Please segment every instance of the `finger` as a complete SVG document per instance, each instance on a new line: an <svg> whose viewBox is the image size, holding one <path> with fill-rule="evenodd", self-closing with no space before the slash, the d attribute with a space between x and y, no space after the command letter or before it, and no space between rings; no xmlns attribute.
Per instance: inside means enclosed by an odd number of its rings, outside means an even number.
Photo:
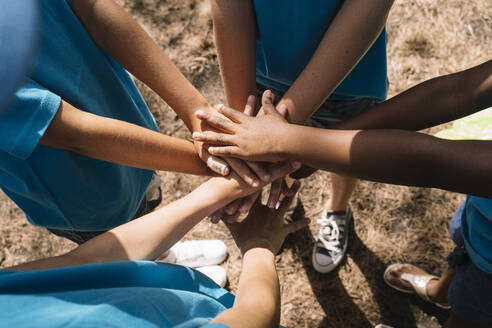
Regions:
<svg viewBox="0 0 492 328"><path fill-rule="evenodd" d="M302 229L305 227L307 227L310 223L311 222L309 218L303 218L305 219L295 221L286 225L284 225L284 228L287 233L288 234L293 233Z"/></svg>
<svg viewBox="0 0 492 328"><path fill-rule="evenodd" d="M280 196L281 187L282 179L279 179L272 182L269 197L267 202L267 206L272 209L275 208Z"/></svg>
<svg viewBox="0 0 492 328"><path fill-rule="evenodd" d="M287 109L287 105L283 104L282 104L278 107L277 111L279 114L285 118L287 117L288 110Z"/></svg>
<svg viewBox="0 0 492 328"><path fill-rule="evenodd" d="M238 217L239 217L240 213L238 210L235 214L226 216L223 220L228 223L231 224L236 222Z"/></svg>
<svg viewBox="0 0 492 328"><path fill-rule="evenodd" d="M233 133L235 130L235 123L227 120L216 115L212 115L203 111L204 110L197 110L195 113L196 117L205 122L209 125L213 127L221 130L227 132Z"/></svg>
<svg viewBox="0 0 492 328"><path fill-rule="evenodd" d="M281 193L282 195L287 196L290 194L290 189L287 184L286 181L285 177L283 180L282 178Z"/></svg>
<svg viewBox="0 0 492 328"><path fill-rule="evenodd" d="M251 117L252 116L254 115L255 106L256 102L256 98L254 95L250 95L247 100L247 103L245 107L244 114Z"/></svg>
<svg viewBox="0 0 492 328"><path fill-rule="evenodd" d="M262 163L245 161L247 162L246 163L253 171L256 175L257 176L265 182L267 182L270 180L271 176L271 175L267 169L266 169Z"/></svg>
<svg viewBox="0 0 492 328"><path fill-rule="evenodd" d="M223 146L219 147L209 147L208 149L209 153L213 154L214 155L221 156L240 157L241 155L241 151L239 147L235 146Z"/></svg>
<svg viewBox="0 0 492 328"><path fill-rule="evenodd" d="M273 93L269 90L267 90L263 93L262 100L262 108L265 114L270 114L274 112L275 110L274 106L273 105L274 97Z"/></svg>
<svg viewBox="0 0 492 328"><path fill-rule="evenodd" d="M288 193L282 200L279 207L278 211L282 213L282 214L286 212L289 207L292 203L294 197L299 189L300 185L299 181L295 181L288 192Z"/></svg>
<svg viewBox="0 0 492 328"><path fill-rule="evenodd" d="M216 224L222 219L223 213L223 209L221 209L215 212L210 215L211 223Z"/></svg>
<svg viewBox="0 0 492 328"><path fill-rule="evenodd" d="M230 170L229 165L223 160L217 157L213 156L209 156L207 159L207 167L211 169L214 172L220 175L225 176L229 174Z"/></svg>
<svg viewBox="0 0 492 328"><path fill-rule="evenodd" d="M221 104L217 106L217 108L218 112L222 114L234 122L239 123L243 122L248 116L241 112L237 110L227 107L222 104Z"/></svg>
<svg viewBox="0 0 492 328"><path fill-rule="evenodd" d="M203 132L194 132L192 135L193 139L196 141L204 142L209 144L224 145L235 145L234 141L234 137L233 135L214 132L212 131L207 131Z"/></svg>
<svg viewBox="0 0 492 328"><path fill-rule="evenodd" d="M242 199L237 199L226 206L225 210L225 214L229 215L227 216L234 215L237 211L242 202Z"/></svg>
<svg viewBox="0 0 492 328"><path fill-rule="evenodd" d="M248 213L255 202L255 201L261 193L261 190L243 199L242 203L239 209L240 214L244 214Z"/></svg>
<svg viewBox="0 0 492 328"><path fill-rule="evenodd" d="M238 159L232 158L226 158L225 160L229 163L230 167L248 184L252 187L257 188L255 187L259 187L260 183L260 182L256 176L249 168L247 164L243 161Z"/></svg>
<svg viewBox="0 0 492 328"><path fill-rule="evenodd" d="M273 165L269 169L271 176L272 179L275 180L279 178L283 177L293 172L301 167L301 163L300 163L296 161L285 161L281 163Z"/></svg>

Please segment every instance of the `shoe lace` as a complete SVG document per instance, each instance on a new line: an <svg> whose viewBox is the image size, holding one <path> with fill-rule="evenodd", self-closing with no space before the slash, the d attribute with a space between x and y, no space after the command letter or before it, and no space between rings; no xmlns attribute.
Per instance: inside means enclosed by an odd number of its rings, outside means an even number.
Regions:
<svg viewBox="0 0 492 328"><path fill-rule="evenodd" d="M324 216L316 221L321 227L318 237L318 241L323 245L323 247L330 251L335 252L340 252L339 244L340 246L340 232L343 232L343 226L339 226L333 215Z"/></svg>

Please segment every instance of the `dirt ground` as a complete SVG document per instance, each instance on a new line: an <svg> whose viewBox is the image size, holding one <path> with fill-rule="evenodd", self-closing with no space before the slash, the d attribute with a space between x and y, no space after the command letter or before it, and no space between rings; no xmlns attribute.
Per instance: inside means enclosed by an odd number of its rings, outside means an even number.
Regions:
<svg viewBox="0 0 492 328"><path fill-rule="evenodd" d="M403 295L387 287L381 279L385 266L394 262L409 262L419 265L438 276L445 267L445 257L454 246L448 235L448 220L465 196L440 190L395 186L361 181L357 188L351 202L355 215L355 226L347 259L336 272L326 275L317 274L311 266L311 251L318 228L315 218L321 213L323 202L330 197L326 187L329 182L329 173L319 172L302 182L301 199L307 216L314 219L309 228L288 237L283 251L277 258L277 266L282 286L282 324L292 327L370 327L382 322L397 327L437 327L443 323L448 313L423 302L414 296ZM396 2L388 20L388 70L391 96L427 79L471 67L492 58L492 2L480 0L412 0ZM224 98L213 41L212 24L207 2L194 0L119 0L212 104L224 102ZM43 229L30 225L21 211L4 194L0 192L0 264L4 267L30 260L62 253L74 247L73 243L49 234ZM185 237L189 239L220 238L228 245L230 255L224 266L228 271L230 291L236 291L241 264L239 254L223 224L213 225L206 219ZM170 108L149 89L137 83L156 118L163 133L189 139L189 133ZM204 178L165 172L159 172L164 181L164 205L194 189ZM443 127L436 127L427 132L434 133Z"/></svg>

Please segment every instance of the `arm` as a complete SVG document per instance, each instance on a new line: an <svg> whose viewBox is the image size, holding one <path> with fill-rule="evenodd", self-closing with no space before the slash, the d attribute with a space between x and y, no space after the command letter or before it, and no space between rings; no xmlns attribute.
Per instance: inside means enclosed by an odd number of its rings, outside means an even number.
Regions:
<svg viewBox="0 0 492 328"><path fill-rule="evenodd" d="M167 102L185 123L190 131L200 130L200 122L193 117L193 113L198 109L208 110L209 106L206 100L181 73L158 46L130 15L112 0L74 0L71 5L73 10L95 43L109 54L130 72L156 92L159 96Z"/></svg>
<svg viewBox="0 0 492 328"><path fill-rule="evenodd" d="M73 10L95 43L109 54L135 76L151 88L163 99L167 102L184 122L190 131L201 131L206 128L192 114L198 109L216 113L215 109L211 108L205 99L193 86L174 65L165 54L131 16L112 0L73 0L72 5ZM195 143L195 147L201 159L215 172L222 175L229 174L229 167L224 161L209 155L207 151L203 148L201 143Z"/></svg>
<svg viewBox="0 0 492 328"><path fill-rule="evenodd" d="M142 217L115 228L92 239L66 254L60 256L34 261L10 268L14 270L30 270L69 266L112 261L132 260L155 259L179 240L195 225L205 217L220 208L237 198L249 195L263 187L265 183L256 188L249 187L235 175L225 178L213 178L208 181L183 198ZM291 172L300 167L299 163L289 163L271 167L273 179Z"/></svg>
<svg viewBox="0 0 492 328"><path fill-rule="evenodd" d="M217 119L233 134L193 134L196 139L221 146L209 148L210 153L221 156L232 156L247 160L274 161L288 159L296 159L310 166L373 181L414 186L433 187L485 197L492 197L489 186L492 181L492 141L449 141L414 132L394 130L376 130L354 131L317 129L290 124L273 108L272 101L263 96L264 116L253 118L226 108L222 108L222 113L235 122L228 121L205 115L200 117L213 125Z"/></svg>
<svg viewBox="0 0 492 328"><path fill-rule="evenodd" d="M225 311L215 318L212 322L218 323L222 323L235 328L260 327L278 327L280 319L280 293L279 282L275 266L275 257L273 253L267 249L263 248L255 248L246 252L243 257L243 264L239 282L237 294L233 308Z"/></svg>
<svg viewBox="0 0 492 328"><path fill-rule="evenodd" d="M247 218L240 223L229 224L228 227L236 243L243 255L243 265L236 297L233 308L224 311L211 322L222 323L234 328L239 327L243 328L250 327L278 327L280 316L280 297L279 282L275 266L275 255L279 250L287 234L292 233L301 229L309 224L309 219L300 220L289 224L284 224L284 215L300 185L297 181L292 187L288 194L282 201L278 210L268 208L257 202Z"/></svg>
<svg viewBox="0 0 492 328"><path fill-rule="evenodd" d="M181 139L170 137L154 131L126 122L99 116L78 109L62 100L59 110L45 133L41 139L40 144L73 151L77 153L102 160L145 169L156 169L166 171L174 171L195 174L209 174L207 167L199 158L192 143Z"/></svg>
<svg viewBox="0 0 492 328"><path fill-rule="evenodd" d="M392 129L419 130L431 127L463 117L486 108L492 106L492 60L467 70L449 75L435 78L420 84L380 104L376 105L360 114L337 125L336 129Z"/></svg>
<svg viewBox="0 0 492 328"><path fill-rule="evenodd" d="M492 192L489 187L492 182L492 168L489 164L492 160L492 141L449 141L419 133L406 131L392 130L338 131L291 127L284 136L286 150L280 150L289 158L299 158L304 163L313 167L372 181L411 186L432 187L484 197L491 198ZM325 149L330 151L319 151Z"/></svg>
<svg viewBox="0 0 492 328"><path fill-rule="evenodd" d="M243 1L211 0L212 15L214 26L214 32L215 40L221 73L228 104L231 108L238 109L242 109L245 105L245 101L249 95L256 95L256 56L255 17L253 1Z"/></svg>
<svg viewBox="0 0 492 328"><path fill-rule="evenodd" d="M345 78L369 49L383 29L390 9L394 0L352 0L344 2L339 12L325 34L313 56L303 71L279 102L277 107L283 104L287 105L289 121L295 123L303 123L311 116Z"/></svg>

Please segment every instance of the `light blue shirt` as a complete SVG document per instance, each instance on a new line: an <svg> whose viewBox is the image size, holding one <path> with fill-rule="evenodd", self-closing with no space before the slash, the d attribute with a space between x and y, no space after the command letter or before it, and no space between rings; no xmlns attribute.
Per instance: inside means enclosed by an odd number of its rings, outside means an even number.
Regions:
<svg viewBox="0 0 492 328"><path fill-rule="evenodd" d="M233 306L234 296L217 285L207 277L199 272L186 267L168 264L144 261L130 262L122 262L96 264L37 271L0 271L0 327L33 327L37 328L48 327L53 328L76 327L126 327L130 328L165 327L189 328L194 327L219 328L228 328L221 324L208 324L211 320L225 310Z"/></svg>
<svg viewBox="0 0 492 328"><path fill-rule="evenodd" d="M270 88L285 92L294 82L307 65L344 1L338 0L254 0L257 23L257 31L256 76L257 82ZM383 101L386 97L388 86L386 62L386 32L383 31L371 48L351 72L332 94L331 99L350 99L368 97ZM327 70L318 74L331 74ZM353 37L346 34L347 39Z"/></svg>
<svg viewBox="0 0 492 328"><path fill-rule="evenodd" d="M27 77L24 85L16 94L16 103L7 114L0 116L0 188L24 211L30 223L51 228L93 231L106 230L124 223L133 217L138 209L153 173L148 170L138 169L89 158L75 153L38 144L59 108L61 99L80 109L100 116L113 118L158 131L156 123L130 76L121 66L95 44L72 11L68 0L42 0L40 4L41 14L41 47L32 73Z"/></svg>
<svg viewBox="0 0 492 328"><path fill-rule="evenodd" d="M492 200L490 199L473 196L468 196L462 218L462 233L467 253L474 264L483 271L492 274Z"/></svg>

